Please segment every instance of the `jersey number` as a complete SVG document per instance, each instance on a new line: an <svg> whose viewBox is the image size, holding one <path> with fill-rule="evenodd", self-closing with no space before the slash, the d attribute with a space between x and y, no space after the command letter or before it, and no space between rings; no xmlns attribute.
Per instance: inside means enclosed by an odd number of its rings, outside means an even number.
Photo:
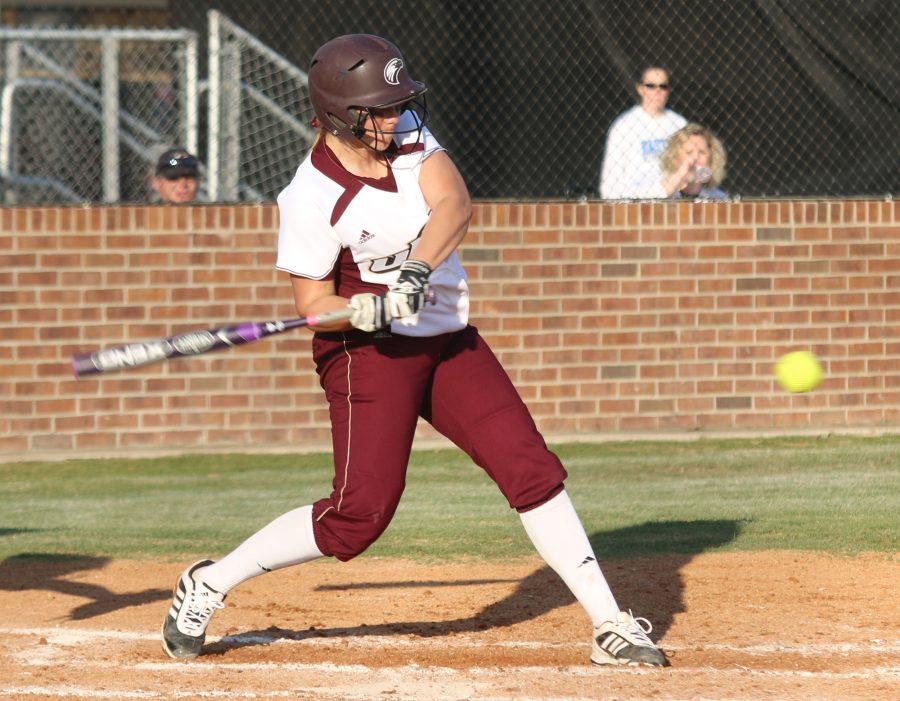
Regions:
<svg viewBox="0 0 900 701"><path fill-rule="evenodd" d="M374 273L385 273L398 268L408 259L411 253L413 243L420 238L425 226L423 226L416 237L409 243L405 249L390 255L372 260L369 265L369 270Z"/></svg>
<svg viewBox="0 0 900 701"><path fill-rule="evenodd" d="M385 257L374 259L370 261L369 270L375 273L385 273L400 267L409 257L411 252L412 244L410 244L403 250Z"/></svg>

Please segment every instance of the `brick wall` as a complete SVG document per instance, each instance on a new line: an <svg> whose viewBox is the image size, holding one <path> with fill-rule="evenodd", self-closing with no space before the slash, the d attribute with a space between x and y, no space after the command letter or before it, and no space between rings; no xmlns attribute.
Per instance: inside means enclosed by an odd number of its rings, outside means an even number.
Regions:
<svg viewBox="0 0 900 701"><path fill-rule="evenodd" d="M900 427L900 203L865 201L775 201L726 204L479 204L461 253L471 276L473 319L493 346L546 434L828 427ZM82 381L72 379L68 358L75 352L227 322L294 316L287 278L273 269L278 210L272 205L183 207L12 208L0 210L0 397L0 455L9 458L49 451L110 452L143 449L257 448L328 443L327 411L309 357L309 333L302 331L230 351ZM821 357L828 377L820 388L807 395L790 395L775 387L771 367L780 353L808 347Z"/></svg>

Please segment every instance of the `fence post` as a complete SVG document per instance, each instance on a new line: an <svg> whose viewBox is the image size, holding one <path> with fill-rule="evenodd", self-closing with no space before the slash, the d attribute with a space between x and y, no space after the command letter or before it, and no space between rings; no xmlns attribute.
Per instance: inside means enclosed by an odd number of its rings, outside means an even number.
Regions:
<svg viewBox="0 0 900 701"><path fill-rule="evenodd" d="M102 103L103 125L103 189L105 202L116 202L120 199L119 144L119 86L118 63L119 44L117 38L105 37L102 41Z"/></svg>
<svg viewBox="0 0 900 701"><path fill-rule="evenodd" d="M220 164L219 133L221 90L220 66L221 40L220 13L215 10L209 10L208 15L209 36L208 41L208 133L207 156L207 191L209 201L216 202L219 198Z"/></svg>
<svg viewBox="0 0 900 701"><path fill-rule="evenodd" d="M198 49L196 36L192 36L186 41L185 50L185 99L183 104L185 112L185 147L191 154L197 154L199 145L198 136L198 106L199 102L198 75Z"/></svg>
<svg viewBox="0 0 900 701"><path fill-rule="evenodd" d="M11 40L6 46L6 69L4 75L4 88L2 94L2 104L0 104L0 174L9 184L13 169L13 146L12 141L13 117L15 86L19 76L20 52L20 42ZM16 203L16 190L10 183L4 190L4 203L10 205Z"/></svg>
<svg viewBox="0 0 900 701"><path fill-rule="evenodd" d="M241 109L241 49L237 41L229 39L222 47L222 76L222 127L223 131L220 155L220 163L224 166L220 174L220 195L223 200L231 202L239 199L239 185L241 165L241 138L240 131Z"/></svg>

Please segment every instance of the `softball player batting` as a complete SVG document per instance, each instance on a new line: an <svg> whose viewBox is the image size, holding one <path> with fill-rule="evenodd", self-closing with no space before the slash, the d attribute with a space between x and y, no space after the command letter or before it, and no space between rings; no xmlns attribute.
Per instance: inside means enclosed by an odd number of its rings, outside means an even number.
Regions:
<svg viewBox="0 0 900 701"><path fill-rule="evenodd" d="M174 658L193 658L200 654L209 620L235 585L263 573L330 555L344 562L362 553L387 528L401 497L417 420L420 415L463 450L492 477L520 519L539 553L567 584L593 622L593 663L667 665L665 655L653 645L639 619L619 610L563 484L566 473L558 458L550 452L510 380L476 329L468 324L467 278L455 251L466 232L472 209L467 189L452 160L426 127L425 85L410 78L399 48L381 37L355 34L336 37L315 52L309 72L309 90L320 132L317 141L278 200L280 219L277 267L290 273L297 310L304 315L351 307L351 319L315 327L313 358L330 407L335 465L331 495L283 514L218 561L195 562L180 576L162 631L164 650Z"/></svg>

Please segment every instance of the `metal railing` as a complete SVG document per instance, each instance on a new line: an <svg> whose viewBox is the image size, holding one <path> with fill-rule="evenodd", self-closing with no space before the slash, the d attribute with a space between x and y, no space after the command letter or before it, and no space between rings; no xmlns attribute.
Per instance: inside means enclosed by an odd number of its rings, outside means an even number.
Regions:
<svg viewBox="0 0 900 701"><path fill-rule="evenodd" d="M208 14L209 40L209 92L207 178L210 200L272 199L287 183L305 153L315 140L315 131L299 115L311 115L308 99L307 74L219 11L210 10Z"/></svg>
<svg viewBox="0 0 900 701"><path fill-rule="evenodd" d="M195 153L198 148L198 50L196 33L186 30L148 30L4 29L0 29L0 43L5 43L4 84L0 101L0 177L5 181L4 201L11 203L18 199L17 189L38 183L58 193L63 199L101 199L107 203L122 200L122 178L130 177L137 191L162 148L179 142ZM123 45L153 43L162 48L163 60L140 66L141 51L129 51L130 75L140 81L159 80L159 72L180 89L177 129L163 132L121 105ZM55 141L57 148L42 152L40 139L20 139L17 144L16 129L27 129L35 121L45 130L44 141ZM94 169L78 170L70 165L97 159L100 163L101 191L94 191ZM64 104L73 104L91 119L86 122L71 119ZM22 99L23 104L16 110L17 94L38 90L45 98ZM122 164L120 155L123 144L131 155L129 164ZM46 97L48 92L58 94L65 102L55 103ZM178 47L183 56L170 59L171 47ZM143 106L150 112L156 107L147 99ZM94 55L99 52L99 66Z"/></svg>

